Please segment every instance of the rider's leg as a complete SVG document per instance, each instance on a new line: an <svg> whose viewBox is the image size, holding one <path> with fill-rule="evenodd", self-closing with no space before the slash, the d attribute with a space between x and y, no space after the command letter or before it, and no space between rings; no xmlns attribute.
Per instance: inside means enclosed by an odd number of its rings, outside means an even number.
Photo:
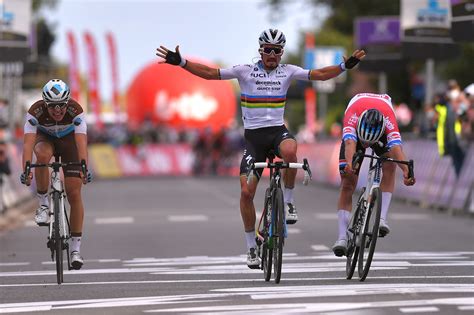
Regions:
<svg viewBox="0 0 474 315"><path fill-rule="evenodd" d="M289 138L282 141L279 146L279 153L285 162L290 163L297 163L297 143L293 138ZM293 194L293 190L295 185L295 181L297 169L286 169L283 176L285 190L284 188L284 199L285 203L293 203L294 199Z"/></svg>
<svg viewBox="0 0 474 315"><path fill-rule="evenodd" d="M35 178L37 189L37 198L38 196L40 206L44 205L49 207L48 191L49 181L49 172L48 168L43 167L41 168L35 168ZM49 163L53 155L54 150L52 145L47 142L38 142L34 148L34 152L36 157L37 163L42 164Z"/></svg>
<svg viewBox="0 0 474 315"><path fill-rule="evenodd" d="M241 175L240 178L241 193L240 200L240 208L241 216L243 221L246 239L247 245L247 249L254 248L256 247L256 243L255 236L256 238L255 228L256 218L255 207L253 201L255 194L258 182L257 178L253 176L253 178L249 184L247 184L247 178L245 175Z"/></svg>
<svg viewBox="0 0 474 315"><path fill-rule="evenodd" d="M383 163L382 170L383 174L380 186L382 192L381 219L386 221L387 215L391 200L394 189L395 178L396 172L396 163Z"/></svg>
<svg viewBox="0 0 474 315"><path fill-rule="evenodd" d="M352 209L352 196L356 187L358 176L354 174L341 174L341 184L339 197L338 202L338 240L346 239L346 233L347 229L350 219L350 213Z"/></svg>
<svg viewBox="0 0 474 315"><path fill-rule="evenodd" d="M76 251L80 252L80 240L82 236L83 223L84 215L84 207L81 194L82 184L83 186L82 179L78 177L67 176L65 179L65 187L66 193L71 209L70 213L71 233L71 252Z"/></svg>

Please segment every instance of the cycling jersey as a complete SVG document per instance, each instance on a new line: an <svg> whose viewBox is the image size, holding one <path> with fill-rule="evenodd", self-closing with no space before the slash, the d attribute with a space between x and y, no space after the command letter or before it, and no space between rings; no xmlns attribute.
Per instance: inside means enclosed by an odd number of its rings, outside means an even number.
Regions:
<svg viewBox="0 0 474 315"><path fill-rule="evenodd" d="M75 100L69 99L67 106L66 113L61 121L55 121L49 114L45 102L42 100L37 101L31 106L26 115L26 120L24 128L24 133L36 133L40 131L52 137L61 138L73 132L85 134L87 133L87 126L85 120L85 116L82 108Z"/></svg>
<svg viewBox="0 0 474 315"><path fill-rule="evenodd" d="M352 139L358 141L356 129L358 120L363 111L370 109L376 109L381 112L385 119L385 130L384 135L387 138L386 145L388 149L396 145L401 145L402 141L395 115L394 109L393 109L390 96L386 94L381 94L361 93L354 96L350 101L346 109L343 121L343 140Z"/></svg>
<svg viewBox="0 0 474 315"><path fill-rule="evenodd" d="M253 129L284 125L284 112L286 101L286 95L292 79L309 81L311 70L306 70L294 65L286 64L279 64L274 70L267 72L263 67L262 60L254 64L237 65L229 69L219 69L219 75L220 79L238 79L241 90L241 98L242 116L245 129Z"/></svg>

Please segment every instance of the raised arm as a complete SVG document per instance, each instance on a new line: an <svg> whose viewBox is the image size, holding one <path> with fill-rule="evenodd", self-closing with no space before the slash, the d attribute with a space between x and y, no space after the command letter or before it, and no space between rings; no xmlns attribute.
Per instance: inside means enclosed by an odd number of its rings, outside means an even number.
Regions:
<svg viewBox="0 0 474 315"><path fill-rule="evenodd" d="M198 63L189 61L181 57L179 50L179 44L174 52L161 45L157 50L156 55L159 57L165 59L159 63L167 63L173 65L180 66L191 73L202 78L209 80L216 80L220 79L218 69L209 67L205 65Z"/></svg>
<svg viewBox="0 0 474 315"><path fill-rule="evenodd" d="M351 69L359 63L361 59L363 59L366 55L364 50L355 50L350 58L344 61L339 65L330 66L318 69L313 69L310 76L311 80L320 80L324 81L333 78L337 76L347 69Z"/></svg>

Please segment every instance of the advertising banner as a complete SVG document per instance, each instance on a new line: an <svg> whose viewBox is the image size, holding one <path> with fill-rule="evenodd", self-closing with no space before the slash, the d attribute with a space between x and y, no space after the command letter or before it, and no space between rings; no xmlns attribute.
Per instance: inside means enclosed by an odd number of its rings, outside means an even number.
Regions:
<svg viewBox="0 0 474 315"><path fill-rule="evenodd" d="M99 93L99 89L98 58L96 46L94 39L89 32L84 32L84 38L86 45L86 52L88 64L88 81L89 104L95 119L95 125L100 131L104 127L101 118L101 102Z"/></svg>
<svg viewBox="0 0 474 315"><path fill-rule="evenodd" d="M343 47L322 46L312 49L306 49L305 54L305 68L310 69L316 69L339 64L344 61L343 57L345 53L345 49ZM335 78L324 81L314 81L315 86L318 92L329 93L334 92L336 82L344 82L346 78L345 72Z"/></svg>
<svg viewBox="0 0 474 315"><path fill-rule="evenodd" d="M428 58L441 59L447 59L455 57L459 54L459 47L453 41L451 37L451 4L449 0L402 0L401 5L401 24L402 50L404 57L411 59L424 59Z"/></svg>
<svg viewBox="0 0 474 315"><path fill-rule="evenodd" d="M474 42L474 1L470 0L452 0L452 12L451 31L451 35L454 41L459 42L461 41L466 42Z"/></svg>
<svg viewBox="0 0 474 315"><path fill-rule="evenodd" d="M400 20L398 16L387 16L383 17L364 17L356 19L355 24L355 46L359 49L364 49L367 53L366 59L364 57L364 62L360 63L359 69L369 71L385 71L398 70L403 66L400 36Z"/></svg>
<svg viewBox="0 0 474 315"><path fill-rule="evenodd" d="M110 64L111 74L112 92L112 96L111 101L115 116L117 120L119 119L121 110L120 106L119 95L119 81L118 72L117 53L115 39L112 33L108 32L106 35L106 40L108 49Z"/></svg>
<svg viewBox="0 0 474 315"><path fill-rule="evenodd" d="M30 0L0 0L0 62L13 62L20 61L24 62L30 53L30 47L29 40L31 29L32 5Z"/></svg>
<svg viewBox="0 0 474 315"><path fill-rule="evenodd" d="M71 90L71 97L80 103L80 77L79 68L78 53L76 40L74 35L71 31L67 31L67 40L69 51L69 80L68 84Z"/></svg>

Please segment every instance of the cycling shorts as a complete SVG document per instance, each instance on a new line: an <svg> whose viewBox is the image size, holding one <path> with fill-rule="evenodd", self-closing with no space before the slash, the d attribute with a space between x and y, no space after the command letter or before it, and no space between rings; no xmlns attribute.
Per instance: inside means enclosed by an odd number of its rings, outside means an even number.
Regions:
<svg viewBox="0 0 474 315"><path fill-rule="evenodd" d="M53 147L54 155L59 155L62 162L79 162L78 159L79 159L74 134L73 132L61 138L57 138L49 135L40 131L37 131L35 145L40 142L44 142L48 143ZM80 177L81 170L81 166L67 166L63 169L65 177Z"/></svg>
<svg viewBox="0 0 474 315"><path fill-rule="evenodd" d="M385 134L380 138L379 142L371 146L370 148L372 148L377 156L381 156L387 153L390 149L387 144L387 137ZM343 139L341 142L339 158L339 171L342 175L344 173L345 165L346 167L347 163L345 156L345 142ZM366 150L362 145L360 141L357 141L356 150L357 151L361 151L365 153ZM356 173L358 176L360 169L360 168L359 168ZM360 162L361 164L363 160L363 157Z"/></svg>
<svg viewBox="0 0 474 315"><path fill-rule="evenodd" d="M240 174L245 175L252 159L256 162L265 162L272 152L277 156L281 158L279 151L279 146L281 142L287 139L291 139L295 140L295 136L291 135L285 125L277 126L254 129L246 129L244 134L245 142L245 149L240 167ZM260 179L263 169L257 169L255 172L258 179Z"/></svg>

